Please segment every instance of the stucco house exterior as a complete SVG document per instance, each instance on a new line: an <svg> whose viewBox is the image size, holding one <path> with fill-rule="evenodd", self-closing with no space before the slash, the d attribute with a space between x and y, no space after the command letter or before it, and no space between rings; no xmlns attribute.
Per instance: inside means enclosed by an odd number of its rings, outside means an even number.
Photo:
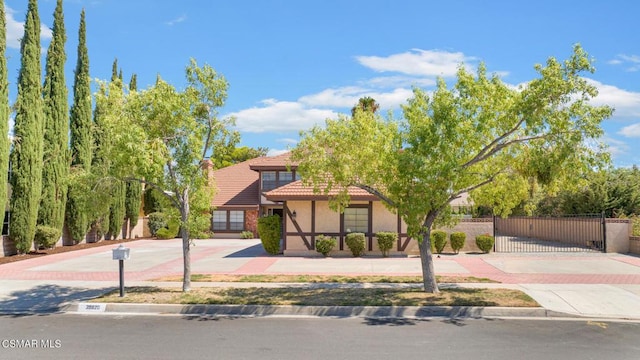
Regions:
<svg viewBox="0 0 640 360"><path fill-rule="evenodd" d="M364 232L367 240L366 249L369 253L379 252L375 235L379 231L398 232L399 238L391 253L404 254L417 248L417 243L407 238L406 227L399 217L387 209L377 197L361 189L354 187L350 188L351 205L341 213L329 209L329 198L332 194L314 194L312 189L303 185L296 171L297 165L290 161L290 152L278 156L257 158L211 172L218 191L212 203L215 207L212 219L212 228L216 237L238 237L242 231L251 231L257 236L257 217L276 214L283 218L283 250L285 255L296 255L315 254L315 240L318 235L326 235L336 237L338 243L335 252L349 252L344 242L346 234L350 232Z"/></svg>

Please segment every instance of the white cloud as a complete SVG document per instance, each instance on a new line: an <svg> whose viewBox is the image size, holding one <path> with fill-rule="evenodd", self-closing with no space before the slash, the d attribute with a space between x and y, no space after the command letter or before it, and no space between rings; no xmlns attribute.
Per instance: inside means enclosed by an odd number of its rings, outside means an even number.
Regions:
<svg viewBox="0 0 640 360"><path fill-rule="evenodd" d="M636 123L622 128L618 133L618 134L631 138L640 138L640 123Z"/></svg>
<svg viewBox="0 0 640 360"><path fill-rule="evenodd" d="M267 152L267 156L277 156L286 153L290 151L289 149L271 149Z"/></svg>
<svg viewBox="0 0 640 360"><path fill-rule="evenodd" d="M460 64L476 60L471 57L466 57L462 52L450 52L438 50L430 50L412 49L411 51L398 54L394 54L386 57L374 56L357 56L356 60L362 65L379 72L396 72L410 75L454 77Z"/></svg>
<svg viewBox="0 0 640 360"><path fill-rule="evenodd" d="M283 138L275 140L280 143L290 144L294 144L294 145L298 143L298 141L297 139L287 138Z"/></svg>
<svg viewBox="0 0 640 360"><path fill-rule="evenodd" d="M434 86L437 82L432 78L423 78L404 76L389 76L387 77L377 77L369 79L363 82L362 81L363 85L379 88L387 88L410 87L414 86L421 87L425 87Z"/></svg>
<svg viewBox="0 0 640 360"><path fill-rule="evenodd" d="M322 107L351 108L357 103L360 98L368 96L374 98L378 103L382 109L395 109L413 95L412 90L407 88L397 88L391 91L384 92L376 91L361 87L343 87L334 89L327 89L315 94L304 96L299 99L299 102L309 106Z"/></svg>
<svg viewBox="0 0 640 360"><path fill-rule="evenodd" d="M10 8L5 6L6 31L7 41L7 47L19 49L21 39L24 33L24 22L20 22L16 20L14 16L15 12L14 10ZM48 39L52 38L52 31L46 24L41 24L41 39Z"/></svg>
<svg viewBox="0 0 640 360"><path fill-rule="evenodd" d="M598 96L592 100L592 103L596 105L608 105L615 108L614 116L640 116L640 93L624 90L612 85L607 85L592 79L585 79L593 85L596 86L599 92Z"/></svg>
<svg viewBox="0 0 640 360"><path fill-rule="evenodd" d="M640 56L636 55L631 55L619 54L613 59L608 61L607 63L613 65L624 65L626 66L625 70L631 72L635 72L640 70Z"/></svg>
<svg viewBox="0 0 640 360"><path fill-rule="evenodd" d="M176 18L166 22L165 24L171 26L172 26L179 23L184 22L187 18L187 16L183 14L183 15L180 16Z"/></svg>
<svg viewBox="0 0 640 360"><path fill-rule="evenodd" d="M614 157L622 155L627 154L629 150L629 146L626 142L622 141L609 137L604 136L602 140L608 147L609 153Z"/></svg>
<svg viewBox="0 0 640 360"><path fill-rule="evenodd" d="M236 112L228 115L232 116L236 118L236 126L241 131L254 133L273 132L288 132L308 129L317 124L323 123L326 118L335 118L338 114L331 110L308 108L298 102L280 101L272 99L262 101L263 106L259 107L254 107Z"/></svg>

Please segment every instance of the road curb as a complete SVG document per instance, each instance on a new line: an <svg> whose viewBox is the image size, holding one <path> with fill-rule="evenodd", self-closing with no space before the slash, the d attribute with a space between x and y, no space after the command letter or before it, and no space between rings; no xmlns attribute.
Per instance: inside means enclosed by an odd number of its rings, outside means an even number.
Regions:
<svg viewBox="0 0 640 360"><path fill-rule="evenodd" d="M494 307L434 306L423 307L397 306L298 306L276 305L182 305L160 304L114 303L97 303L75 302L64 306L62 312L80 314L135 314L158 315L206 316L235 317L266 317L270 316L347 318L351 317L372 318L423 318L436 317L459 318L478 318L501 317L580 318L578 315L562 313L536 307L515 308L509 307Z"/></svg>

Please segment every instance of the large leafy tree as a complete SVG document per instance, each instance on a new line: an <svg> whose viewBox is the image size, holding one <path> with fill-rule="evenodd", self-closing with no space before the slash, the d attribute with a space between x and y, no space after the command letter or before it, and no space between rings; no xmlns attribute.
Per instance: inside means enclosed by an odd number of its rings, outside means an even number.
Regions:
<svg viewBox="0 0 640 360"><path fill-rule="evenodd" d="M69 120L69 110L67 96L67 90L64 73L66 59L65 48L66 36L64 24L62 0L58 0L54 13L53 38L47 51L45 80L43 88L43 95L45 108L44 151L42 182L42 196L38 216L38 224L44 225L62 230L67 196L67 177L70 166L68 144Z"/></svg>
<svg viewBox="0 0 640 360"><path fill-rule="evenodd" d="M111 145L111 174L116 177L139 181L163 194L179 216L184 264L183 291L190 291L190 251L192 234L209 227L211 197L213 185L209 181L205 166L207 157L229 151L239 140L238 134L228 129L233 123L232 119L219 119L217 109L223 106L227 95L228 82L208 65L199 67L193 59L186 69L187 87L181 92L159 78L155 85L147 90L131 93L120 100L114 99L107 101L104 120L110 132ZM136 174L135 180L129 174Z"/></svg>
<svg viewBox="0 0 640 360"><path fill-rule="evenodd" d="M12 187L11 206L12 214L10 236L16 245L18 252L25 253L30 250L34 238L42 185L43 137L44 119L41 78L40 47L40 21L36 0L29 0L24 32L21 42L21 65L18 78L18 92L15 108L14 144L11 154L12 173L11 182Z"/></svg>
<svg viewBox="0 0 640 360"><path fill-rule="evenodd" d="M407 225L409 236L418 239L422 265L424 290L428 292L438 292L433 266L430 242L431 228L448 211L450 202L466 192L470 192L477 204L492 204L498 214L504 215L528 196L529 182L532 178L548 188L556 187L589 168L607 160L606 153L593 144L603 134L599 123L612 114L612 108L592 106L588 101L598 93L580 74L594 71L589 56L577 44L571 57L562 63L551 57L544 66L535 65L539 76L520 89L508 86L496 75L488 77L484 65L480 66L475 76L462 67L458 71L456 84L450 89L441 78L431 96L421 89L414 89L414 95L403 108L404 121L383 120L372 112L356 108L353 118L343 117L336 120L327 120L325 128L316 127L302 134L302 138L292 157L300 162L298 168L304 181L318 191L339 190L339 195L331 202L335 208L342 209L349 202L347 186L358 186L376 195L390 208L397 211Z"/></svg>
<svg viewBox="0 0 640 360"><path fill-rule="evenodd" d="M7 61L5 56L6 50L6 23L4 6L4 2L0 2L0 174L7 174L8 170L9 156L9 149L8 126L10 111L8 93L9 84L8 79ZM7 181L0 181L0 224L3 224L4 220L7 197Z"/></svg>
<svg viewBox="0 0 640 360"><path fill-rule="evenodd" d="M70 137L72 181L69 185L65 216L65 224L73 243L77 243L83 240L88 228L88 217L84 200L87 189L82 186L80 179L91 170L92 154L92 107L90 81L88 51L86 43L86 34L85 11L82 10L78 35L79 39L77 50L77 60L75 72L73 91L73 103L70 114Z"/></svg>
<svg viewBox="0 0 640 360"><path fill-rule="evenodd" d="M220 154L214 159L214 168L218 169L229 166L255 158L267 155L268 148L264 147L251 148L246 146L232 148L228 153L224 154Z"/></svg>

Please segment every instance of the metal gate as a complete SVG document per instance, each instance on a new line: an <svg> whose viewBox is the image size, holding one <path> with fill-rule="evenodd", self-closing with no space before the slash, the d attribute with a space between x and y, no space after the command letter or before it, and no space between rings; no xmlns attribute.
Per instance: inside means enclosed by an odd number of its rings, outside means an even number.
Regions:
<svg viewBox="0 0 640 360"><path fill-rule="evenodd" d="M516 217L504 218L494 217L494 234L495 240L494 251L499 252L606 252L606 235L604 215L592 215L569 216L559 217Z"/></svg>

